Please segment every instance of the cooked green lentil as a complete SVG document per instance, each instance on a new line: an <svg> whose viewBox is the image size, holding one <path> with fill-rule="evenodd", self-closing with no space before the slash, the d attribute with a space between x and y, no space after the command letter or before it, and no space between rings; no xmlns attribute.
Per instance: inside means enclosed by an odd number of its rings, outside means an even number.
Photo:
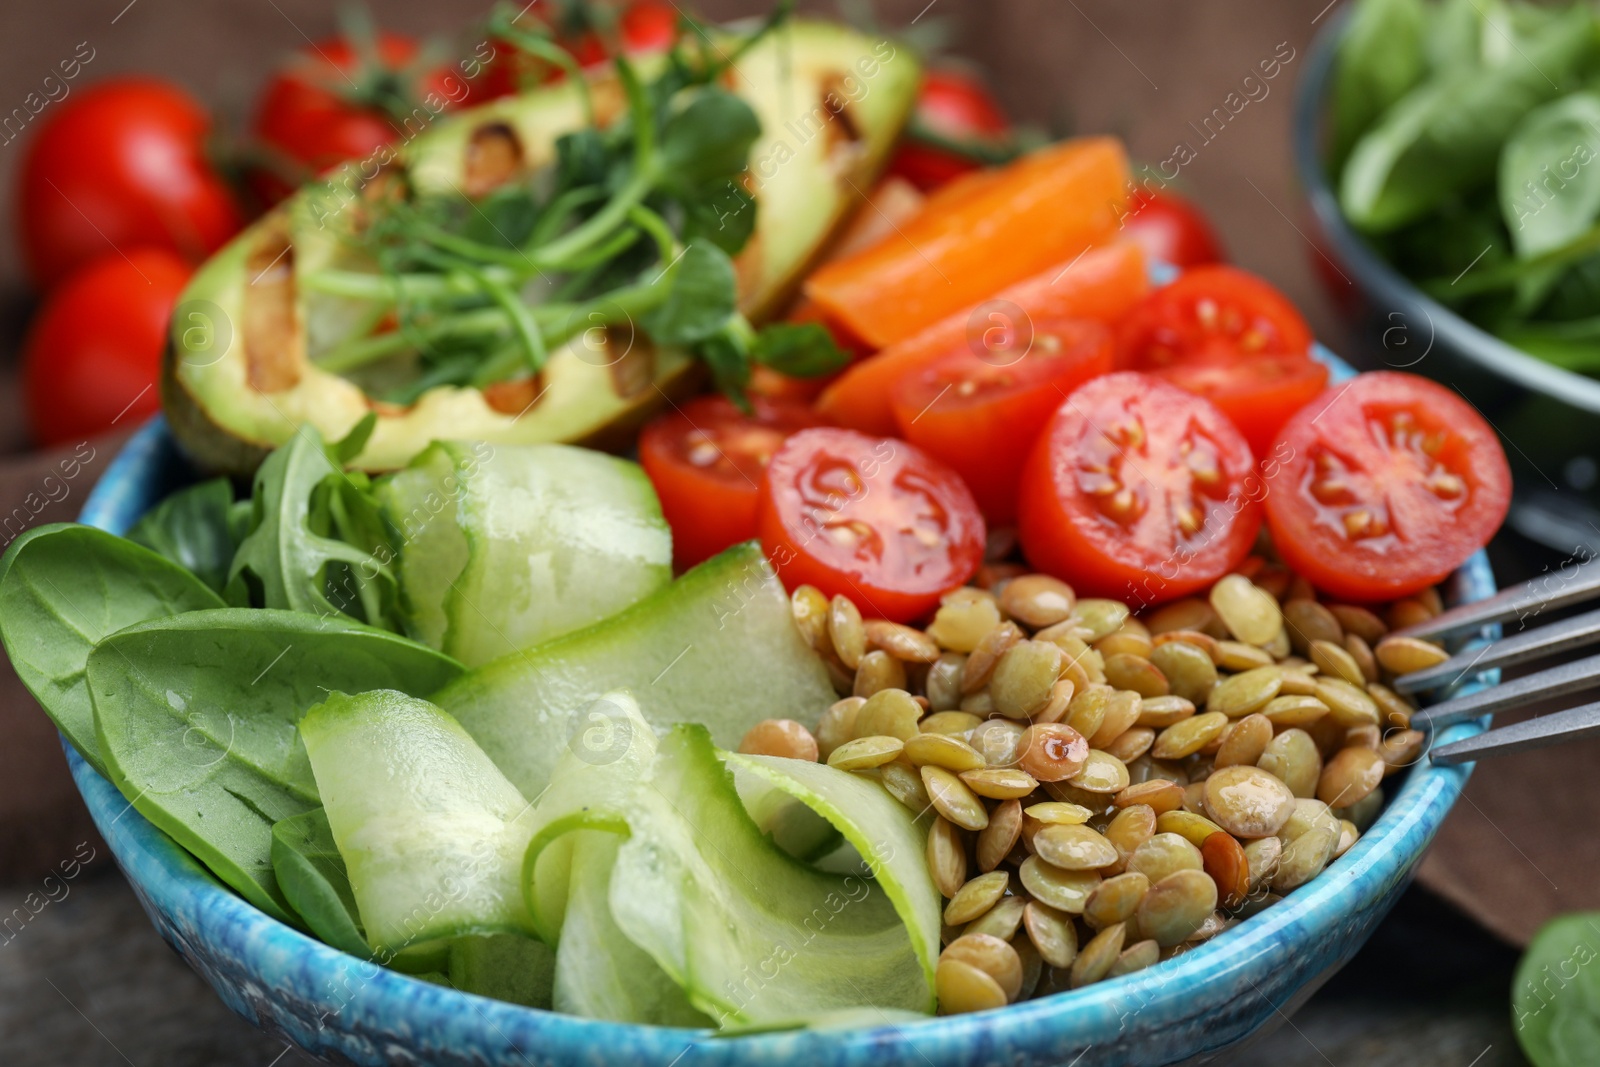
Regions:
<svg viewBox="0 0 1600 1067"><path fill-rule="evenodd" d="M1258 558L1208 591L1137 616L1116 600L1077 597L1066 583L1006 563L984 567L982 583L947 594L925 630L863 617L852 602L801 586L792 599L801 634L828 660L842 699L824 714L813 735L791 723L765 723L750 733L745 749L821 760L875 780L906 807L932 816L926 855L935 886L946 899L943 951L936 972L941 1012L978 1011L1140 970L1191 948L1308 883L1353 846L1383 805L1382 779L1419 760L1428 738L1409 727L1413 706L1384 682L1448 657L1438 645L1387 634L1442 610L1434 591L1375 610L1319 601L1308 585L1278 565Z"/></svg>

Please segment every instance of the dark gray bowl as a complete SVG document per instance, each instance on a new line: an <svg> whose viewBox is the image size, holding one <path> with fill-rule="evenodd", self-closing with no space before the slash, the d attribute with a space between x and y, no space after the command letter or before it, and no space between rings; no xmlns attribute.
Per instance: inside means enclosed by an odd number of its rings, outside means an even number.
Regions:
<svg viewBox="0 0 1600 1067"><path fill-rule="evenodd" d="M1397 369L1425 375L1456 389L1499 430L1512 468L1515 488L1509 523L1521 534L1560 551L1578 555L1600 550L1600 381L1547 364L1498 339L1430 298L1388 264L1344 219L1323 163L1333 60L1347 20L1340 14L1317 36L1296 91L1293 133L1294 164L1309 204L1318 271L1336 304L1358 324L1360 343L1344 354L1359 366Z"/></svg>

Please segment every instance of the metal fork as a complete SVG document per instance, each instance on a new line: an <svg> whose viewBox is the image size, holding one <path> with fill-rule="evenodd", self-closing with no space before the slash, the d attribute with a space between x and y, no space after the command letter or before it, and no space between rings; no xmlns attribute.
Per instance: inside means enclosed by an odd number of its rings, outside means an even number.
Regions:
<svg viewBox="0 0 1600 1067"><path fill-rule="evenodd" d="M1392 684L1398 691L1416 696L1441 693L1490 669L1531 663L1600 644L1600 607L1550 624L1525 628L1496 640L1473 644L1435 666L1397 677ZM1548 576L1505 589L1487 599L1455 607L1423 623L1395 631L1393 635L1438 640L1475 633L1490 625L1528 620L1539 615L1600 598L1600 562L1589 560L1575 566L1570 575ZM1421 708L1412 718L1411 728L1433 733L1453 724L1538 701L1566 697L1600 687L1600 657L1597 653L1541 670L1462 696L1446 697ZM1600 735L1600 701L1576 705L1431 750L1430 757L1434 764L1451 765Z"/></svg>

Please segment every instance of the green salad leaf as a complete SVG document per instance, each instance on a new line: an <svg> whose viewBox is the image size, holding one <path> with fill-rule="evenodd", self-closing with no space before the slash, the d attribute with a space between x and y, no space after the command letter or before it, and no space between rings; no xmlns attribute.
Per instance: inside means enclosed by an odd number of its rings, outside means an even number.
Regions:
<svg viewBox="0 0 1600 1067"><path fill-rule="evenodd" d="M1428 38L1428 13L1422 0L1369 0L1357 6L1349 21L1333 72L1333 144L1330 151L1330 164L1337 169L1361 135L1384 112L1427 75L1425 44Z"/></svg>
<svg viewBox="0 0 1600 1067"><path fill-rule="evenodd" d="M86 665L93 648L108 635L135 624L185 612L224 607L222 599L195 574L142 546L90 526L54 523L19 534L0 561L0 638L20 679L83 758L103 774L105 769L86 680Z"/></svg>
<svg viewBox="0 0 1600 1067"><path fill-rule="evenodd" d="M273 825L318 806L318 790L296 728L302 713L334 692L394 689L417 694L431 693L463 672L454 660L413 641L336 616L327 619L271 609L226 608L188 612L126 628L101 640L88 657L87 682L106 773L134 808L196 856L223 881L270 915L292 923L292 911L274 876L271 853Z"/></svg>
<svg viewBox="0 0 1600 1067"><path fill-rule="evenodd" d="M273 871L285 899L315 936L333 948L364 958L370 954L360 923L345 864L336 847L324 809L317 807L273 824L270 852Z"/></svg>
<svg viewBox="0 0 1600 1067"><path fill-rule="evenodd" d="M1596 1049L1600 1047L1600 912L1585 912L1560 916L1545 924L1536 934L1514 973L1512 995L1512 1021L1519 1045L1535 1067L1586 1067L1594 1062Z"/></svg>
<svg viewBox="0 0 1600 1067"><path fill-rule="evenodd" d="M127 533L127 539L144 546L189 570L220 594L225 589L231 563L249 516L248 503L235 503L232 485L226 478L217 478L188 487L170 495L139 520Z"/></svg>
<svg viewBox="0 0 1600 1067"><path fill-rule="evenodd" d="M1585 91L1573 93L1534 109L1522 118L1502 147L1499 164L1498 189L1504 219L1519 258L1527 259L1561 247L1586 233L1600 216L1600 95Z"/></svg>

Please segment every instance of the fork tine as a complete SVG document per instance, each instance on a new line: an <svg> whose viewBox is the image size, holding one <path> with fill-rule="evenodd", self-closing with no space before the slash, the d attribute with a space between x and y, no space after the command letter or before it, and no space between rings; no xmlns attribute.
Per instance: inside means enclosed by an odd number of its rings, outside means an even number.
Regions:
<svg viewBox="0 0 1600 1067"><path fill-rule="evenodd" d="M1563 578L1560 586L1551 592L1551 575L1509 587L1488 598L1452 608L1425 622L1396 631L1397 635L1431 639L1437 639L1473 631L1487 624L1506 621L1545 610L1554 610L1600 596L1600 567L1591 559L1575 565L1573 577Z"/></svg>
<svg viewBox="0 0 1600 1067"><path fill-rule="evenodd" d="M1494 756L1503 755L1600 735L1600 702L1594 702L1492 730L1433 750L1430 755L1432 763L1448 766Z"/></svg>
<svg viewBox="0 0 1600 1067"><path fill-rule="evenodd" d="M1412 693L1433 689L1487 669L1508 666L1600 643L1600 608L1571 618L1525 631L1478 648L1466 650L1435 666L1395 678L1394 686L1398 691Z"/></svg>
<svg viewBox="0 0 1600 1067"><path fill-rule="evenodd" d="M1436 729L1541 699L1562 696L1600 685L1600 653L1522 676L1482 690L1423 708L1412 715L1411 726L1416 730Z"/></svg>

